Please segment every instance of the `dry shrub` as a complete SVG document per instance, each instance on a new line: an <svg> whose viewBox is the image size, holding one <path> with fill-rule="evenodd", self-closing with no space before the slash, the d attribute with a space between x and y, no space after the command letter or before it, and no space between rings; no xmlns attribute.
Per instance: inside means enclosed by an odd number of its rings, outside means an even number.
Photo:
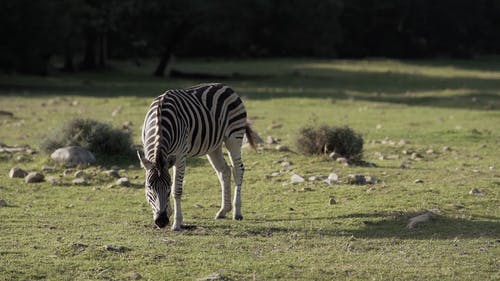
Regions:
<svg viewBox="0 0 500 281"><path fill-rule="evenodd" d="M59 148L67 146L80 146L98 155L113 156L124 156L133 155L132 142L130 134L119 129L114 128L109 124L90 119L75 118L68 121L60 127L53 130L50 134L43 138L40 144L40 149L48 154Z"/></svg>
<svg viewBox="0 0 500 281"><path fill-rule="evenodd" d="M337 127L321 126L319 127L305 127L300 130L296 141L298 150L304 154L323 154L335 152L352 161L360 161L362 157L363 143L362 137L349 127Z"/></svg>

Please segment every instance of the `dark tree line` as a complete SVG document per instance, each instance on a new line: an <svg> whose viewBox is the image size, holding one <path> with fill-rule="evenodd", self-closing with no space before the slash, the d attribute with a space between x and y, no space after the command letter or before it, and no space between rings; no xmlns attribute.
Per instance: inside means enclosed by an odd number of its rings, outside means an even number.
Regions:
<svg viewBox="0 0 500 281"><path fill-rule="evenodd" d="M109 58L138 60L142 57L159 57L154 74L160 76L165 75L165 70L174 54L179 56L250 57L310 56L335 58L377 56L408 58L443 56L467 58L482 54L500 54L500 0L254 0L63 0L2 0L0 4L0 69L7 72L46 74L52 58L61 58L64 63L60 70L71 72L79 70L94 70L105 68Z"/></svg>

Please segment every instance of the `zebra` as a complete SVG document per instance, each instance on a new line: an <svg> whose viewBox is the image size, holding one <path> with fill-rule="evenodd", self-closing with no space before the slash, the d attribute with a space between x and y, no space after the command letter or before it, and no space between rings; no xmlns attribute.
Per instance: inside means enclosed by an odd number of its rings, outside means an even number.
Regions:
<svg viewBox="0 0 500 281"><path fill-rule="evenodd" d="M173 169L173 176L174 220L171 228L174 232L180 230L183 219L181 208L181 200L186 162L188 158L206 155L211 165L216 172L221 186L222 194L221 207L214 218L219 219L225 218L227 213L233 208L233 220L242 220L241 205L241 191L244 171L244 167L241 157L241 146L245 134L250 145L255 148L252 130L247 122L247 114L242 101L233 89L223 84L214 83L194 86L186 89L175 89L167 91L153 100L146 115L142 130L143 155L137 151L142 166L145 170L145 190L146 198L152 208L155 225L159 228L163 228L169 224L169 218L172 213L169 200L172 182L168 169ZM232 167L232 172L235 182L234 198L231 207L231 170L226 161L222 150L223 145L226 147Z"/></svg>

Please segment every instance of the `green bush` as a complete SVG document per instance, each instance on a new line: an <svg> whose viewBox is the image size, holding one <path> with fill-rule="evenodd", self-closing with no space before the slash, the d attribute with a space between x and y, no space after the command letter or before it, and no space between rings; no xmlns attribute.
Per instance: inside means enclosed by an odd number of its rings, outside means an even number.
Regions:
<svg viewBox="0 0 500 281"><path fill-rule="evenodd" d="M323 154L335 152L352 161L360 161L362 157L363 143L363 138L353 130L347 126L343 127L338 127L320 126L318 127L305 127L300 130L296 141L298 150L302 153L307 155L316 154Z"/></svg>
<svg viewBox="0 0 500 281"><path fill-rule="evenodd" d="M59 148L67 146L80 146L88 150L97 155L114 156L127 156L133 154L132 142L130 134L119 129L114 128L109 124L90 119L75 118L68 121L60 127L55 129L49 134L43 138L40 144L40 149L46 153L50 153Z"/></svg>

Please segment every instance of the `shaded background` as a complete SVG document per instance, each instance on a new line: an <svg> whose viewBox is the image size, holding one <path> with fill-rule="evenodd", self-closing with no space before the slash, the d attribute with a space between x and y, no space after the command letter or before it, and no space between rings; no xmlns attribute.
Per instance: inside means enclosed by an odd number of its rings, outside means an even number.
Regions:
<svg viewBox="0 0 500 281"><path fill-rule="evenodd" d="M174 56L183 57L229 57L233 58L286 57L357 58L365 57L418 58L448 57L457 58L473 58L477 55L500 54L500 1L496 0L254 0L211 1L193 0L53 0L47 1L33 0L2 0L0 4L0 71L10 73L46 74L58 69L69 72L85 70L99 70L107 67L107 61L111 59L130 59L139 65L142 58L158 58L156 68L150 71L159 77L168 74L168 65Z"/></svg>

